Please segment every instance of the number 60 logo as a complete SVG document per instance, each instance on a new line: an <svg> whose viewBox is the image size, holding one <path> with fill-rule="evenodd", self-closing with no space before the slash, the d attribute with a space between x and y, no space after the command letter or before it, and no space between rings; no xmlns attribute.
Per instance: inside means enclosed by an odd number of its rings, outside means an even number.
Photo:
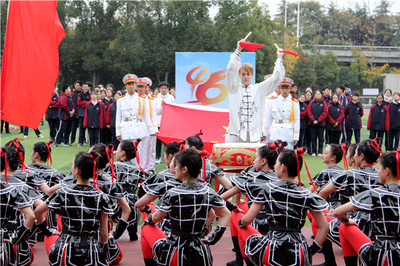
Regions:
<svg viewBox="0 0 400 266"><path fill-rule="evenodd" d="M197 75L193 78L194 72L205 66L198 66L189 71L186 77L186 81L191 85L191 97L193 98L194 92L195 94L196 100L190 101L187 103L198 103L204 105L209 105L218 103L222 101L227 97L228 93L228 89L226 85L217 83L226 78L226 70L223 70L215 72L210 75L210 71L205 68L199 71ZM218 89L220 92L216 97L210 98L207 95L207 91L211 89Z"/></svg>

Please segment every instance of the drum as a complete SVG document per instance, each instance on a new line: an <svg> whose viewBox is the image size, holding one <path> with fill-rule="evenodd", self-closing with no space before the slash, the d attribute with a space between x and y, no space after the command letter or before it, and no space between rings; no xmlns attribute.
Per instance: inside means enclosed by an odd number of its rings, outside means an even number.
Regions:
<svg viewBox="0 0 400 266"><path fill-rule="evenodd" d="M224 171L227 172L232 172L236 173L240 172L247 167L252 165L255 158L257 149L266 144L260 143L219 143L213 145L212 156L213 163Z"/></svg>

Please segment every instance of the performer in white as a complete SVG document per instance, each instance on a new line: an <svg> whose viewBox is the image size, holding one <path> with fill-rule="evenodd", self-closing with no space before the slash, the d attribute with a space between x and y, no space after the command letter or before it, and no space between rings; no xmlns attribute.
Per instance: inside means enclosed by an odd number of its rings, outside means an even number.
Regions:
<svg viewBox="0 0 400 266"><path fill-rule="evenodd" d="M118 100L116 115L116 135L119 141L126 140L132 140L141 139L149 135L147 125L148 123L147 118L145 115L145 107L146 103L144 94L134 93L137 88L137 83L138 77L133 74L126 74L123 79L127 93L126 95Z"/></svg>
<svg viewBox="0 0 400 266"><path fill-rule="evenodd" d="M229 125L226 137L225 142L259 142L262 136L263 127L262 122L266 96L274 91L278 87L284 76L285 72L283 61L283 53L277 50L277 54L278 58L272 75L261 83L252 85L251 80L253 76L254 69L250 64L246 63L241 66L241 52L242 48L239 40L236 51L231 56L227 68L226 76L229 93ZM238 80L240 76L241 81Z"/></svg>
<svg viewBox="0 0 400 266"><path fill-rule="evenodd" d="M143 77L145 78L139 78L138 83L138 89L142 91L142 85L144 88L144 92L146 104L145 115L148 122L148 131L149 135L143 138L139 145L139 153L140 163L141 167L145 170L145 172L151 175L155 173L156 146L156 142L157 138L155 135L158 131L158 124L157 115L161 113L161 108L158 104L157 100L157 96L153 96L150 92L150 88L152 84L151 78Z"/></svg>
<svg viewBox="0 0 400 266"><path fill-rule="evenodd" d="M270 143L280 140L288 143L287 148L292 149L299 139L300 125L300 110L298 100L294 98L290 95L290 89L293 82L290 78L284 78L280 85L281 93L278 97L269 101L266 112L265 113L264 130L263 134Z"/></svg>

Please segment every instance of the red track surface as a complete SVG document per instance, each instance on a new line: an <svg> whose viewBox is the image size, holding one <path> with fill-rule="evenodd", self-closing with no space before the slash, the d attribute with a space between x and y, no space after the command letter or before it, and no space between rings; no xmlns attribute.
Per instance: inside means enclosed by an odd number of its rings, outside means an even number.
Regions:
<svg viewBox="0 0 400 266"><path fill-rule="evenodd" d="M126 232L118 242L122 250L123 254L123 259L119 265L124 266L130 265L131 266L144 266L141 250L140 241L130 241ZM232 246L229 230L226 231L223 237L216 245L211 247L212 252L215 266L224 266L229 261L234 260L234 254L232 250L233 244ZM40 242L34 247L35 259L32 265L48 265L48 259L43 242ZM345 265L343 259L342 253L340 249L334 244L334 251L336 255L336 261L338 266ZM302 233L306 236L308 242L311 244L313 240L309 237L312 235L310 226L302 229ZM319 264L324 262L323 255L321 254L316 254L313 258L313 264Z"/></svg>

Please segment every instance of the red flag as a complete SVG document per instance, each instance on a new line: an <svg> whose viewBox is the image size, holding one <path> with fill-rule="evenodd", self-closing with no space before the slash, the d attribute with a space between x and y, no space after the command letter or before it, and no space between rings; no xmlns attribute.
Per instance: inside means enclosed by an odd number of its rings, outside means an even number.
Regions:
<svg viewBox="0 0 400 266"><path fill-rule="evenodd" d="M201 129L203 133L200 137L203 141L204 145L204 149L211 153L213 144L218 143L225 143L225 136L229 121L229 114L228 110L209 107L186 105L180 105L163 103L162 117L160 127L160 132L157 136L160 140L166 143L173 141L185 140L187 137L196 135Z"/></svg>
<svg viewBox="0 0 400 266"><path fill-rule="evenodd" d="M65 34L57 13L57 1L25 1L11 0L9 4L6 32L0 81L1 99L1 119L5 120L14 124L25 126L33 128L37 128L48 106L52 96L59 71L59 62L58 47Z"/></svg>
<svg viewBox="0 0 400 266"><path fill-rule="evenodd" d="M258 49L265 46L265 44L261 44L251 43L250 41L242 42L244 41L240 42L240 46L248 50L253 52Z"/></svg>
<svg viewBox="0 0 400 266"><path fill-rule="evenodd" d="M299 57L303 58L304 60L308 61L308 59L302 56L297 53L294 52L290 50L282 50L281 52L293 55Z"/></svg>

